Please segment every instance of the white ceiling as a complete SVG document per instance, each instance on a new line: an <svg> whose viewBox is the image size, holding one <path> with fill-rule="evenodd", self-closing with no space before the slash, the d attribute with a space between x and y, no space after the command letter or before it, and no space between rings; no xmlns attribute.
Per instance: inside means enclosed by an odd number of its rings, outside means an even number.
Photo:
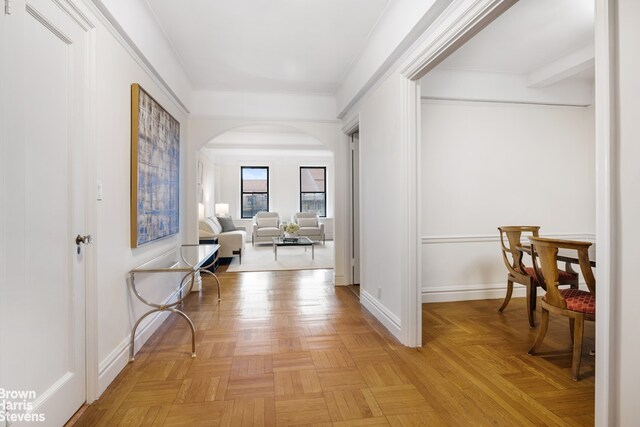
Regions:
<svg viewBox="0 0 640 427"><path fill-rule="evenodd" d="M594 42L594 0L520 0L500 17L440 64L439 68L473 71L494 72L524 74L529 73ZM593 73L586 72L580 75L581 78L592 78Z"/></svg>
<svg viewBox="0 0 640 427"><path fill-rule="evenodd" d="M187 1L165 0L147 0L184 67L196 90L213 90L333 93L362 47L390 0L191 0Z"/></svg>

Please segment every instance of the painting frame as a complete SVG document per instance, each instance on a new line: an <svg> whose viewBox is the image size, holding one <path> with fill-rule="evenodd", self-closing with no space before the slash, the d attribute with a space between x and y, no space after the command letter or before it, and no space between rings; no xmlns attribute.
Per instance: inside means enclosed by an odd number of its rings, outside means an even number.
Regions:
<svg viewBox="0 0 640 427"><path fill-rule="evenodd" d="M131 88L131 229L130 243L133 249L143 245L178 234L180 230L180 123L137 83L132 83Z"/></svg>

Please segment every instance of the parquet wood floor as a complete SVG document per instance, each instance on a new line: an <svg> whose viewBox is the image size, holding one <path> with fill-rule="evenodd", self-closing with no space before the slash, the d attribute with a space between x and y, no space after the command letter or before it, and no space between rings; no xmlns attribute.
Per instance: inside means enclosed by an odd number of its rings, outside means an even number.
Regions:
<svg viewBox="0 0 640 427"><path fill-rule="evenodd" d="M331 270L252 273L221 273L223 300L218 304L214 287L206 278L203 292L191 295L185 307L197 327L197 359L190 359L189 334L182 319L172 315L138 353L135 363L128 365L98 401L88 407L74 425L81 426L259 426L268 425L361 426L592 425L594 408L594 357L587 355L594 342L593 324L587 328L581 381L573 382L570 377L571 358L568 325L552 316L546 346L550 353L543 357L526 355L538 331L528 329L524 300L514 298L504 313L498 313L499 300L428 304L423 307L425 347L418 349L403 348L361 306L351 290L331 285Z"/></svg>

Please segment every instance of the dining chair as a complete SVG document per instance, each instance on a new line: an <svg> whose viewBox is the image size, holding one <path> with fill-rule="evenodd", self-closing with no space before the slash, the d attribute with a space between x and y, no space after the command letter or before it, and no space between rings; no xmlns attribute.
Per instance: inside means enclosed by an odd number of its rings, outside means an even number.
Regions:
<svg viewBox="0 0 640 427"><path fill-rule="evenodd" d="M596 299L596 282L590 264L588 250L592 243L586 242L530 237L534 262L534 271L539 280L546 283L547 292L542 301L542 313L539 334L534 344L528 352L534 356L543 343L548 327L550 311L569 318L571 338L573 345L572 368L572 377L574 381L578 380L580 367L584 327L584 321L595 321ZM559 271L557 265L558 249L573 250L577 251L580 268L589 291L585 291L577 289L558 289L559 281ZM540 259L541 268L537 265L536 256Z"/></svg>
<svg viewBox="0 0 640 427"><path fill-rule="evenodd" d="M526 267L523 262L523 252L521 248L521 241L522 237L538 237L540 226L501 226L499 228L503 260L508 271L507 282L507 292L502 305L499 309L500 313L504 311L509 303L512 296L514 282L526 286L526 302L529 324L531 328L535 328L535 314L537 299L537 287L544 287L544 283L539 281L534 272L533 267ZM564 285L569 285L573 288L578 288L578 274L571 270L571 266L567 265L567 271L559 270L559 282Z"/></svg>

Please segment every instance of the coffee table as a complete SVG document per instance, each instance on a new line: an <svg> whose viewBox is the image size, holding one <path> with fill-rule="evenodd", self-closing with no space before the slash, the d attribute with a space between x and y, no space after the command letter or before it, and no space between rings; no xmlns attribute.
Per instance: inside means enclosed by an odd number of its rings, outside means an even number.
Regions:
<svg viewBox="0 0 640 427"><path fill-rule="evenodd" d="M307 237L298 237L297 240L290 240L286 238L280 237L273 237L273 247L275 259L277 262L277 251L278 247L285 246L303 246L306 252L307 247L310 246L311 248L312 258L313 260L315 255L314 250L314 242Z"/></svg>

